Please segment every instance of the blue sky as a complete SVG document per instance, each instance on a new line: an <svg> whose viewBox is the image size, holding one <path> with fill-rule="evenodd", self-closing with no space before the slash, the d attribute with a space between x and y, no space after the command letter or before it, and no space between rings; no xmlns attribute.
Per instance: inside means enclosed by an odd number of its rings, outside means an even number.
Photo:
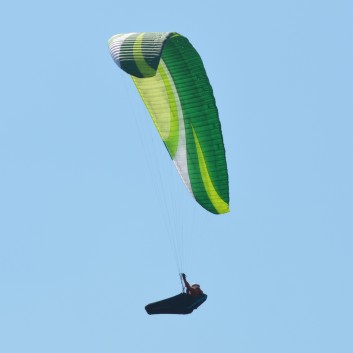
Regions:
<svg viewBox="0 0 353 353"><path fill-rule="evenodd" d="M0 351L8 353L172 352L277 353L351 353L353 349L353 239L352 213L353 91L352 3L348 1L193 1L164 2L70 1L50 2L9 2L1 6L0 159ZM118 69L109 55L107 40L113 34L134 31L175 31L187 36L202 57L214 90L222 125L230 179L231 214L214 217L197 207L179 180L130 81ZM200 282L209 297L205 304L189 316L148 316L143 309L147 303L177 294L180 290L177 265L169 242L168 217L178 221L173 230L187 237L185 268L190 280ZM177 211L163 208L164 197L176 199ZM169 197L160 192L157 177L164 178Z"/></svg>

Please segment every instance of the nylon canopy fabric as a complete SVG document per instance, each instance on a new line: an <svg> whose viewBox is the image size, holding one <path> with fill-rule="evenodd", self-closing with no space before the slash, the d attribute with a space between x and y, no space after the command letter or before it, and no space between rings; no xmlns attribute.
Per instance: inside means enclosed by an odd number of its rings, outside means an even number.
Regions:
<svg viewBox="0 0 353 353"><path fill-rule="evenodd" d="M190 43L186 37L174 32L148 32L140 33L117 34L109 39L109 47L112 57L118 66L131 76L178 171L187 188L199 204L211 213L220 214L229 212L229 195L228 176L225 153L218 111L212 89L200 56Z"/></svg>

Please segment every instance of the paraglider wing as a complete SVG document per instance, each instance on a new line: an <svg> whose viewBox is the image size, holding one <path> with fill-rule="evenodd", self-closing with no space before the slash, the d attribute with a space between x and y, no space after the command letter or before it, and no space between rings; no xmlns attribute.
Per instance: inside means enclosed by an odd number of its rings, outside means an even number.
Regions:
<svg viewBox="0 0 353 353"><path fill-rule="evenodd" d="M175 165L185 185L200 205L212 213L219 214L229 212L229 198L228 177L222 133L215 98L200 56L190 43L187 38L173 32L151 32L149 33L139 33L119 34L112 37L109 41L110 52L114 60L121 69L130 74Z"/></svg>

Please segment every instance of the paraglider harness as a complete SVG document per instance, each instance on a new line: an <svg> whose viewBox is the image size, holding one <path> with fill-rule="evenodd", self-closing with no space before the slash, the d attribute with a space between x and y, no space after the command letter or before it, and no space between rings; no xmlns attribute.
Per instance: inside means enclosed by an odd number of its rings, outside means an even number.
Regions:
<svg viewBox="0 0 353 353"><path fill-rule="evenodd" d="M145 308L146 312L150 315L159 314L190 314L202 304L206 301L208 295L204 294L199 297L194 297L189 295L183 280L182 273L180 276L182 287L182 293L172 297L156 302L146 305Z"/></svg>

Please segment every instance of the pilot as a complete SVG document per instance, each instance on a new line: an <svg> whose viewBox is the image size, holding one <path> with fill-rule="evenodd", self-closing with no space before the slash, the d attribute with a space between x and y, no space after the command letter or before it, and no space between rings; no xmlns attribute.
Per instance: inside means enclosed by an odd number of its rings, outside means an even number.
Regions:
<svg viewBox="0 0 353 353"><path fill-rule="evenodd" d="M190 287L190 285L186 279L186 275L183 273L182 272L182 277L184 281L185 285L185 286L187 289L187 294L188 294L194 297L202 296L203 295L203 291L201 289L199 284L192 284Z"/></svg>

